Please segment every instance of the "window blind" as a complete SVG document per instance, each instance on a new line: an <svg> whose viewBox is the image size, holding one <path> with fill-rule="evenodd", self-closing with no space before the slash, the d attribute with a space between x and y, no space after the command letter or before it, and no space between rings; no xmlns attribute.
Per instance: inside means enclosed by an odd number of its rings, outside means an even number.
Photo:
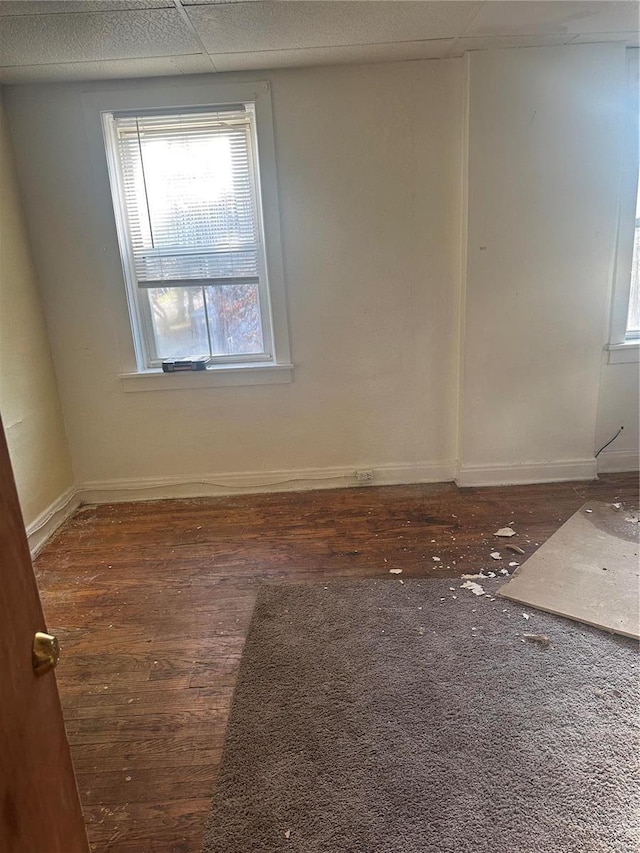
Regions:
<svg viewBox="0 0 640 853"><path fill-rule="evenodd" d="M259 234L255 177L253 173L252 141L253 103L211 111L196 111L168 115L140 114L114 114L112 118L119 156L122 196L125 207L134 268L138 287L181 286L206 283L211 285L258 282Z"/></svg>

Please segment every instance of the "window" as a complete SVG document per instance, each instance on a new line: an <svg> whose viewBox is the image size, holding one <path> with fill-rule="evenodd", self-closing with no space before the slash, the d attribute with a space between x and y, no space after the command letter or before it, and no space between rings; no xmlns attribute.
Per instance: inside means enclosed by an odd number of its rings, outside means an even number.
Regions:
<svg viewBox="0 0 640 853"><path fill-rule="evenodd" d="M121 259L127 288L138 371L158 370L163 359L206 355L214 367L289 365L287 329L282 309L282 281L275 299L280 318L275 329L273 295L269 287L269 253L281 280L279 245L266 251L258 150L256 104L253 100L212 106L200 105L180 108L101 111ZM279 243L279 230L272 228Z"/></svg>
<svg viewBox="0 0 640 853"><path fill-rule="evenodd" d="M636 198L635 223L633 247L632 254L630 294L626 328L626 338L636 339L640 338L640 178L639 176Z"/></svg>
<svg viewBox="0 0 640 853"><path fill-rule="evenodd" d="M622 152L618 234L614 271L610 342L608 346L610 363L638 361L640 352L640 198L639 175L640 168L638 122L639 118L638 49L628 49L627 54L627 89L625 101L625 118L624 141Z"/></svg>

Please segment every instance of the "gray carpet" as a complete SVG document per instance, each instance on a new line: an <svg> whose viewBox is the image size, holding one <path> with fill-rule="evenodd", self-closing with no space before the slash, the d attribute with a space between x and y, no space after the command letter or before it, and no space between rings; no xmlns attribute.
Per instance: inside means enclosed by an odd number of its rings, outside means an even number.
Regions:
<svg viewBox="0 0 640 853"><path fill-rule="evenodd" d="M203 846L204 853L560 853L631 853L640 849L639 808L637 643L500 599L493 601L459 588L461 581L383 580L300 586L266 585L260 591L241 664L219 777ZM549 648L523 638L523 632L549 635ZM496 590L497 583L482 581L486 590Z"/></svg>

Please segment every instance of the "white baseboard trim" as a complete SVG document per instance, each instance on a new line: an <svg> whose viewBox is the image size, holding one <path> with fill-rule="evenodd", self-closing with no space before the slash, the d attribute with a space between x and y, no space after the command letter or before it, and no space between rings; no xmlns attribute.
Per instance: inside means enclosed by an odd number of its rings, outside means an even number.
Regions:
<svg viewBox="0 0 640 853"><path fill-rule="evenodd" d="M603 451L597 459L598 473L634 472L640 470L640 453L637 451L625 450L627 451L612 451Z"/></svg>
<svg viewBox="0 0 640 853"><path fill-rule="evenodd" d="M151 478L139 478L84 482L78 489L83 503L99 503L172 498L218 496L246 493L275 492L361 486L441 482L453 480L455 469L454 462L437 463L414 463L396 465L386 464L374 466L364 464L342 467L312 468L254 472L237 472L207 475L200 478L171 477ZM355 471L373 469L373 477L371 481L360 482L356 480Z"/></svg>
<svg viewBox="0 0 640 853"><path fill-rule="evenodd" d="M596 459L579 459L556 462L504 466L478 465L461 466L457 474L454 461L372 465L366 463L350 466L211 474L200 478L166 477L129 478L84 482L68 490L27 526L27 536L33 557L64 521L82 504L92 504L176 498L184 498L351 487L421 483L440 483L454 481L461 487L522 484L597 479ZM601 455L599 471L622 471L638 469L638 454L616 451ZM373 479L362 482L356 480L355 471L373 469Z"/></svg>
<svg viewBox="0 0 640 853"><path fill-rule="evenodd" d="M459 468L456 478L456 482L459 487L473 487L528 484L580 480L592 480L597 478L597 468L595 458L587 459L566 460L551 462L508 465L464 465Z"/></svg>
<svg viewBox="0 0 640 853"><path fill-rule="evenodd" d="M55 500L26 527L27 538L32 558L34 558L44 545L61 525L77 508L82 502L77 490L72 486Z"/></svg>
<svg viewBox="0 0 640 853"><path fill-rule="evenodd" d="M455 473L455 463L450 461L438 463L419 463L370 465L364 464L345 467L296 469L255 472L237 472L194 478L177 477L137 478L85 482L69 489L27 526L26 532L33 559L62 523L82 504L95 504L175 498L184 498L333 488L418 483L432 483L452 481ZM373 469L373 480L361 482L356 479L355 471Z"/></svg>

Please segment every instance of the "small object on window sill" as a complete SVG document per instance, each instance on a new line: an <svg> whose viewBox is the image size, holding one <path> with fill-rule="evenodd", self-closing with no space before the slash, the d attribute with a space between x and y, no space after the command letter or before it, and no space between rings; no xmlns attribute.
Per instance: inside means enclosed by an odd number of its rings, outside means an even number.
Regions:
<svg viewBox="0 0 640 853"><path fill-rule="evenodd" d="M205 370L210 362L210 357L206 356L199 357L168 359L162 361L162 370L166 373L200 371Z"/></svg>

